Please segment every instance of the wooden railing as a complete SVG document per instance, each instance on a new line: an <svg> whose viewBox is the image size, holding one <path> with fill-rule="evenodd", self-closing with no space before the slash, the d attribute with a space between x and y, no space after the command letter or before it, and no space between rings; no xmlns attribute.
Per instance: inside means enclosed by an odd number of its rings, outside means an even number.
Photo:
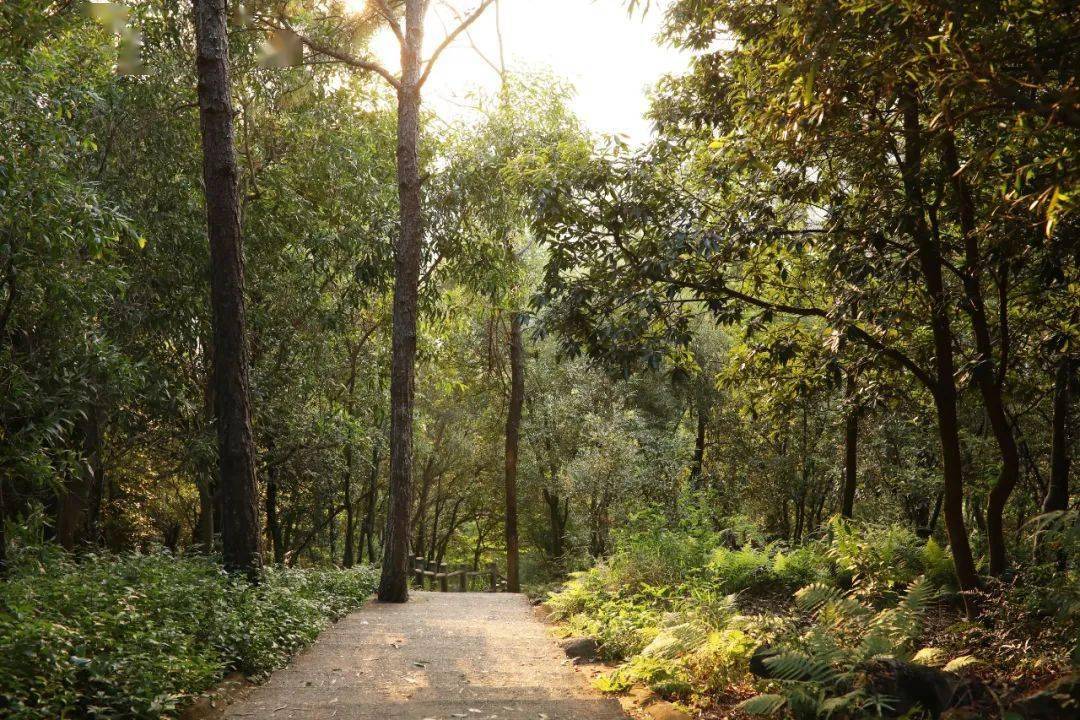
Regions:
<svg viewBox="0 0 1080 720"><path fill-rule="evenodd" d="M453 591L470 592L474 585L474 579L481 579L484 592L499 592L505 588L505 582L499 573L495 563L491 563L486 570L472 570L470 565L455 565L452 570L446 563L435 564L423 557L413 556L411 560L414 585L417 589L427 589L445 592Z"/></svg>

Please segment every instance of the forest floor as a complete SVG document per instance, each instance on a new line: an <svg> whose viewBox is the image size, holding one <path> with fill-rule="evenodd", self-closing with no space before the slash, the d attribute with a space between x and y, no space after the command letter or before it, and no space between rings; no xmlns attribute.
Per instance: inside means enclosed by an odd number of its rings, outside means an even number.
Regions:
<svg viewBox="0 0 1080 720"><path fill-rule="evenodd" d="M223 711L228 720L244 718L284 720L413 720L466 718L472 720L622 720L626 717L615 699L604 699L568 661L522 595L507 594L414 592L406 605L373 602L327 629L313 646L295 658L293 662Z"/></svg>

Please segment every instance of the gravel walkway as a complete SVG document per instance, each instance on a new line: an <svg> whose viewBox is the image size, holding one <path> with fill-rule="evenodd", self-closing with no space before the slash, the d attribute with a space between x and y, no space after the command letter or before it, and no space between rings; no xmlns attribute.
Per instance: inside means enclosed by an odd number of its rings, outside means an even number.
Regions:
<svg viewBox="0 0 1080 720"><path fill-rule="evenodd" d="M547 627L535 618L524 596L511 594L414 592L407 604L372 603L326 630L313 647L225 712L226 719L255 718L259 720L456 720L626 720L617 700L602 698L572 666L547 634Z"/></svg>

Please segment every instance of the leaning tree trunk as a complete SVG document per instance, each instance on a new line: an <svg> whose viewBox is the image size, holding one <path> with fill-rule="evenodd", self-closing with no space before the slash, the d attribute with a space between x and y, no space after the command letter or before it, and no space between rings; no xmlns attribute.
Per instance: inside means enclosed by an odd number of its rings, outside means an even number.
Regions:
<svg viewBox="0 0 1080 720"><path fill-rule="evenodd" d="M211 291L214 345L214 378L219 455L223 559L226 569L245 573L253 581L257 580L262 562L258 515L258 493L250 413L244 289L244 276L237 164L235 151L230 79L226 0L193 0L197 50L198 91L203 153L203 175L211 260Z"/></svg>
<svg viewBox="0 0 1080 720"><path fill-rule="evenodd" d="M510 344L510 359L511 381L506 429L505 458L505 527L507 562L507 592L520 592L519 567L519 548L517 508L517 485L520 426L524 399L524 358L521 315L514 311L511 321Z"/></svg>
<svg viewBox="0 0 1080 720"><path fill-rule="evenodd" d="M425 1L407 0L405 40L401 45L401 75L398 90L397 127L397 173L400 208L400 232L395 250L395 282L393 300L393 328L391 372L391 414L389 499L385 529L383 560L378 596L383 602L405 602L408 598L409 515L411 506L414 382L418 291L423 230L422 205L418 150L420 123L420 87Z"/></svg>

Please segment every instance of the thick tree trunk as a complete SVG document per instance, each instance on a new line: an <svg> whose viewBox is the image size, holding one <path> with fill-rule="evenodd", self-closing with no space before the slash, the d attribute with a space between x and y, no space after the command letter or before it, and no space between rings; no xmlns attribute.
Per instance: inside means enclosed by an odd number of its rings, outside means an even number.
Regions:
<svg viewBox="0 0 1080 720"><path fill-rule="evenodd" d="M390 483L382 568L378 597L383 602L405 602L408 598L409 515L411 507L414 383L416 345L417 303L423 229L421 188L418 151L420 124L420 88L425 0L405 0L405 36L401 46L401 74L398 91L397 126L397 173L400 207L400 233L395 251L395 281L393 301L393 326L391 378Z"/></svg>
<svg viewBox="0 0 1080 720"><path fill-rule="evenodd" d="M521 316L516 312L512 314L510 338L510 359L511 381L506 429L505 458L505 526L507 565L507 592L520 592L519 565L519 548L517 506L517 482L520 427L524 397L524 357Z"/></svg>
<svg viewBox="0 0 1080 720"><path fill-rule="evenodd" d="M977 611L971 592L978 590L979 582L963 515L964 486L955 379L955 368L949 306L942 276L942 261L939 248L931 237L926 219L922 188L922 139L917 98L910 87L899 93L903 116L904 156L901 168L908 207L907 227L916 244L919 264L930 304L930 320L935 350L933 395L937 412L944 479L944 515L956 571L967 614L974 617Z"/></svg>
<svg viewBox="0 0 1080 720"><path fill-rule="evenodd" d="M221 494L223 559L227 570L243 572L253 581L257 580L262 562L258 516L258 493L249 404L248 362L244 297L244 276L237 165L235 151L230 79L226 0L193 0L197 48L198 91L203 153L203 176L211 259L211 291L214 337L214 377L219 455L219 485Z"/></svg>
<svg viewBox="0 0 1080 720"><path fill-rule="evenodd" d="M856 403L856 382L854 374L849 372L847 376L845 390L845 399L847 403L847 413L845 423L845 451L844 482L842 495L841 516L849 519L853 517L854 503L857 485L857 461L859 422L859 409Z"/></svg>
<svg viewBox="0 0 1080 720"><path fill-rule="evenodd" d="M1050 478L1046 494L1042 503L1042 512L1068 511L1069 499L1069 477L1070 461L1069 454L1071 425L1070 420L1072 372L1073 361L1068 355L1061 357L1055 376L1055 389L1053 406Z"/></svg>

